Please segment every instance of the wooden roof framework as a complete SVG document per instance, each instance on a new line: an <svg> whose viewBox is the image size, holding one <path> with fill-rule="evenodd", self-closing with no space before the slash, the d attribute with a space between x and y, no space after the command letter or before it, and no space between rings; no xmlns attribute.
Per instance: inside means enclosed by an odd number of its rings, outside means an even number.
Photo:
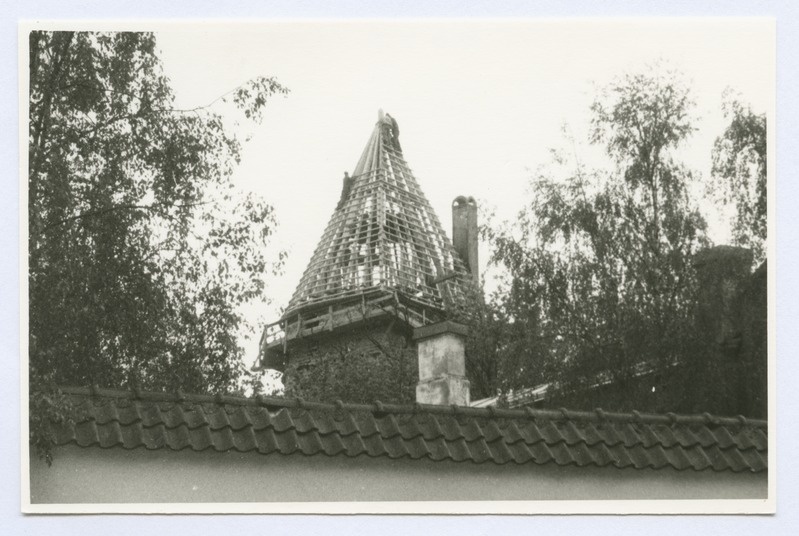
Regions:
<svg viewBox="0 0 799 536"><path fill-rule="evenodd" d="M287 308L287 316L296 310L332 298L343 298L377 288L394 289L412 296L433 307L443 307L445 297L441 294L457 290L457 281L440 288L436 280L449 274L466 275L466 269L454 250L430 204L400 154L389 147L382 147L382 165L354 176L352 189L344 204L334 212Z"/></svg>
<svg viewBox="0 0 799 536"><path fill-rule="evenodd" d="M405 319L413 318L419 325L438 320L448 304L459 301L470 282L470 274L455 250L402 154L396 121L382 113L351 177L346 178L342 197L332 215L281 319L267 326L262 339L262 348L279 346L294 338L326 330L330 331L348 323L355 312L380 314L389 304L395 311L404 310Z"/></svg>

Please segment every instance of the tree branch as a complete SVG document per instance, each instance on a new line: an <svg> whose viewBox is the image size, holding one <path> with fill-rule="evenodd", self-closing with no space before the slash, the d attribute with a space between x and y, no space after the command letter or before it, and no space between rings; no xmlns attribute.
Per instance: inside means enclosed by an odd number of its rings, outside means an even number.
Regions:
<svg viewBox="0 0 799 536"><path fill-rule="evenodd" d="M153 211L159 208L173 208L184 209L214 203L210 201L202 202L188 204L174 205L167 205L164 203L158 203L151 205L138 205L132 204L118 205L108 208L88 211L56 221L45 226L43 230L46 231L52 228L74 221L82 219L100 216L119 210L146 210Z"/></svg>
<svg viewBox="0 0 799 536"><path fill-rule="evenodd" d="M45 145L51 117L51 109L56 90L56 85L61 75L62 66L67 55L73 36L75 32L66 32L58 52L53 61L52 68L44 91L42 106L35 125L31 130L33 138L30 149L29 160L29 192L30 206L33 207L38 191L38 176L41 159L41 154ZM32 84L36 72L31 71L28 78ZM33 93L35 88L31 87L29 92Z"/></svg>

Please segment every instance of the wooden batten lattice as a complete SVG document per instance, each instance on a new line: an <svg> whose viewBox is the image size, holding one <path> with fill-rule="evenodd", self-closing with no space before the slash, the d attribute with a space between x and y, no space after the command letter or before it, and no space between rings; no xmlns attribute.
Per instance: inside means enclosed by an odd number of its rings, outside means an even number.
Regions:
<svg viewBox="0 0 799 536"><path fill-rule="evenodd" d="M362 315L388 310L401 311L413 325L436 320L448 305L459 300L470 280L469 272L456 252L403 156L399 141L396 121L382 113L351 177L346 178L341 198L280 321L268 326L262 343L271 346L308 333L334 329L348 322L359 309ZM393 297L387 303L385 296Z"/></svg>

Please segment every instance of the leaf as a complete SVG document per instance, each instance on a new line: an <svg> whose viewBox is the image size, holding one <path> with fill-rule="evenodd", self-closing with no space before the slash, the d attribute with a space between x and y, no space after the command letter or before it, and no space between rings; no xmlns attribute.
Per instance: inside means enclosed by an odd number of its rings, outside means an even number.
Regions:
<svg viewBox="0 0 799 536"><path fill-rule="evenodd" d="M175 110L172 91L157 54L155 38L151 33L37 32L31 33L29 211L30 368L32 377L45 376L58 385L138 386L151 390L181 390L200 393L239 389L254 380L243 365L244 350L238 345L237 334L251 328L237 310L245 303L263 302L265 272L279 271L285 257L267 243L277 222L268 203L232 189L231 174L241 154L240 132L228 129L213 107ZM242 85L242 104L259 115L275 95L287 93L275 79L260 77Z"/></svg>
<svg viewBox="0 0 799 536"><path fill-rule="evenodd" d="M504 391L557 382L550 404L660 411L661 403L680 401L669 409L690 408L699 401L711 407L719 401L705 397L702 375L651 392L634 390L636 371L645 366L655 371L668 369L675 361L688 362L706 354L697 322L696 280L691 259L697 251L707 245L704 219L687 195L686 185L698 177L673 158L674 151L693 133L690 91L680 75L656 66L648 71L621 76L600 92L591 108L591 130L587 142L603 147L606 160L592 169L578 160L579 147L574 139L564 140L571 150L553 150L551 164L541 166L531 180L529 204L515 222L482 231L492 239L492 263L505 271L508 279L492 300L491 306L503 320L497 345L497 383ZM599 390L593 387L609 380L618 387Z"/></svg>

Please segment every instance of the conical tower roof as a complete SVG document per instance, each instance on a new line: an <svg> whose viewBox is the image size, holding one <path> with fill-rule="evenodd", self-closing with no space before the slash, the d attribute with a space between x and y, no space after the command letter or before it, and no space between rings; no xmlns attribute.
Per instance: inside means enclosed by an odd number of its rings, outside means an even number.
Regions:
<svg viewBox="0 0 799 536"><path fill-rule="evenodd" d="M382 290L397 293L424 306L440 310L459 293L470 276L443 229L436 215L405 160L399 143L397 123L391 116L380 111L379 119L351 176L345 178L341 198L286 309L285 318L303 310Z"/></svg>

